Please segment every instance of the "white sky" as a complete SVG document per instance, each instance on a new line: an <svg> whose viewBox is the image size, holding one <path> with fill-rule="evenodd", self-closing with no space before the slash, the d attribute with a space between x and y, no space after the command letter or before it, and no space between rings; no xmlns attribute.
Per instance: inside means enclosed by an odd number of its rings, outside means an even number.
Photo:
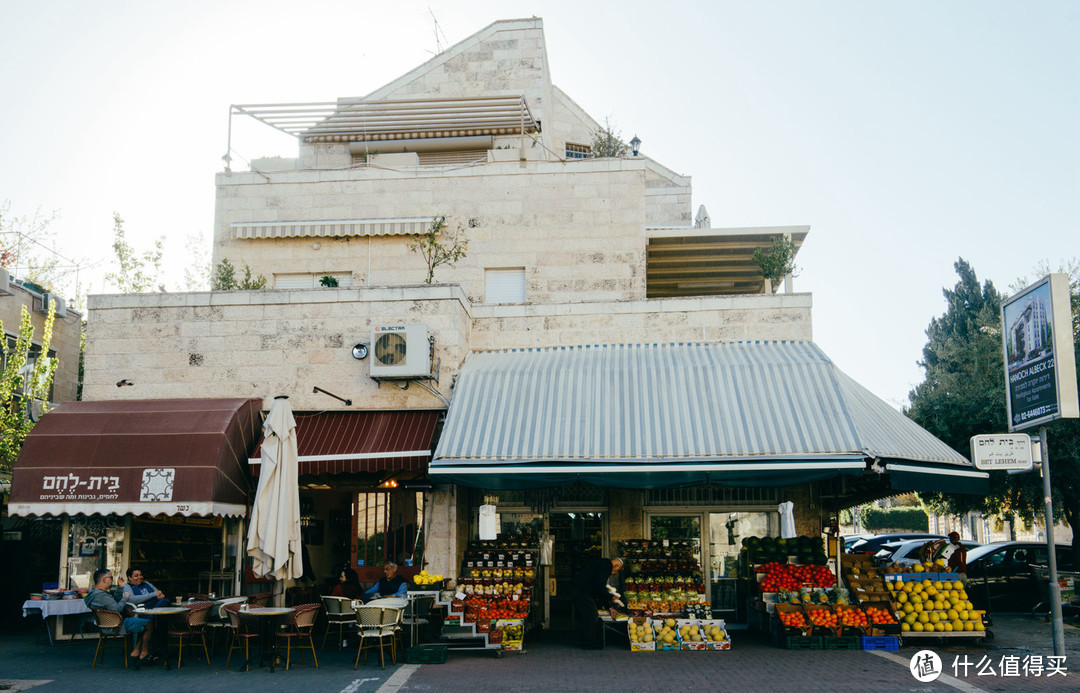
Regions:
<svg viewBox="0 0 1080 693"><path fill-rule="evenodd" d="M320 0L187 0L180 2L53 0L8 0L0 4L0 201L9 200L16 215L57 209L61 216L53 225L61 254L80 261L80 278L93 294L108 290L101 278L112 258L112 211L124 217L129 240L141 250L165 234L170 288L181 288L188 234L202 234L208 249L214 202L214 175L226 150L227 114L231 103L324 101L367 94L425 61L437 51L432 13L438 20L444 49L499 19L542 16L553 81L599 121L609 116L626 139L638 134L645 154L694 180L693 212L704 203L716 227L810 224L811 232L798 258L797 290L814 292L814 338L841 369L897 407L923 375L917 365L929 320L945 310L941 287L955 285L954 261L962 256L1002 290L1042 259L1054 265L1076 255L1080 208L1080 3L1072 0L710 0L706 2L532 2L479 0L381 3ZM259 128L234 128L233 151L248 159L266 155L295 156L296 146Z"/></svg>

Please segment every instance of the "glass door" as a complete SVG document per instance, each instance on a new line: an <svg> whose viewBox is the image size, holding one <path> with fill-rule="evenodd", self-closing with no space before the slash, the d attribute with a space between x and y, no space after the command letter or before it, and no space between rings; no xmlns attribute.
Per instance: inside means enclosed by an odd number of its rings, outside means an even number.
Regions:
<svg viewBox="0 0 1080 693"><path fill-rule="evenodd" d="M775 536L778 532L778 516L776 512L761 511L741 512L715 512L709 514L710 543L709 548L710 600L714 616L736 624L746 623L748 618L747 605L749 586L747 579L754 576L741 574L739 561L742 539L753 536Z"/></svg>

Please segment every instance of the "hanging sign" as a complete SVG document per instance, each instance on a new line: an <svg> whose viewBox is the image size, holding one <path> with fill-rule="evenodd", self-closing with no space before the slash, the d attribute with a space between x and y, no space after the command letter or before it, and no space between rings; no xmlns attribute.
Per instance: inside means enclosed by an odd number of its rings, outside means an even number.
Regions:
<svg viewBox="0 0 1080 693"><path fill-rule="evenodd" d="M1010 432L1040 425L1061 418L1079 418L1080 412L1077 397L1077 387L1068 275L1050 274L1002 303L1002 328L1009 427Z"/></svg>

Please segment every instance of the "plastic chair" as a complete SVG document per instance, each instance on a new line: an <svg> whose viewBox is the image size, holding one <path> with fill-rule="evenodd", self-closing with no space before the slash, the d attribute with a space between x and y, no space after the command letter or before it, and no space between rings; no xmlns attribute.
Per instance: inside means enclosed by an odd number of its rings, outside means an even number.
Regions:
<svg viewBox="0 0 1080 693"><path fill-rule="evenodd" d="M228 667L233 651L240 648L239 642L243 641L243 648L245 652L245 660L250 662L250 640L259 637L259 633L250 630L247 623L239 618L239 613L241 604L235 603L233 604L228 604L223 607L229 619L231 634L230 644L226 662L226 667Z"/></svg>
<svg viewBox="0 0 1080 693"><path fill-rule="evenodd" d="M344 638L344 628L356 628L357 622L353 606L353 600L343 597L325 595L321 597L326 609L327 622L322 646L324 650L330 627L336 625L339 631L338 636L339 650L343 648Z"/></svg>
<svg viewBox="0 0 1080 693"><path fill-rule="evenodd" d="M424 626L430 623L428 617L436 599L432 596L421 596L413 599L409 599L408 603L403 612L402 621L403 626L409 630L410 640L410 645L415 645L417 641L417 632Z"/></svg>
<svg viewBox="0 0 1080 693"><path fill-rule="evenodd" d="M278 634L278 637L287 639L286 671L290 668L291 650L291 644L294 639L298 640L302 659L304 649L310 648L316 668L318 668L318 663L313 642L312 635L316 619L323 605L313 603L294 606L295 611L290 614L284 631ZM306 639L309 646L303 646L302 641Z"/></svg>
<svg viewBox="0 0 1080 693"><path fill-rule="evenodd" d="M379 648L381 668L385 669L385 661L384 646L388 638L391 648L392 662L396 664L396 636L400 627L403 608L399 608L365 605L355 606L356 616L360 637L360 643L354 665L354 669L358 668L361 653L363 653L365 665L367 656L366 650L375 647Z"/></svg>
<svg viewBox="0 0 1080 693"><path fill-rule="evenodd" d="M176 638L178 642L178 653L177 668L181 668L184 638L198 638L202 644L207 664L210 665L210 657L205 638L205 628L211 610L215 605L211 602L197 602L189 605L188 612L170 623L168 633L170 640Z"/></svg>
<svg viewBox="0 0 1080 693"><path fill-rule="evenodd" d="M95 625L100 629L100 633L91 668L95 668L100 654L103 661L105 649L123 649L124 667L128 668L128 634L122 630L123 622L123 617L119 612L101 609L92 609ZM109 644L118 641L118 644Z"/></svg>

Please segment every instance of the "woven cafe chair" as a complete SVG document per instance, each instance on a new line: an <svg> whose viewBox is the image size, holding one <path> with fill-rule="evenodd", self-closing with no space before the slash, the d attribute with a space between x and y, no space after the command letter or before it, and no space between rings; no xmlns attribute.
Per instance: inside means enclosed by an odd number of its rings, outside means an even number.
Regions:
<svg viewBox="0 0 1080 693"><path fill-rule="evenodd" d="M100 633L91 668L95 668L99 655L103 661L105 649L122 649L125 669L128 667L128 634L122 630L123 616L119 612L102 609L93 609L94 624L99 628ZM106 630L114 631L110 633Z"/></svg>
<svg viewBox="0 0 1080 693"><path fill-rule="evenodd" d="M267 607L272 596L272 592L263 592L265 593L260 593L248 595L247 599L249 605L259 607Z"/></svg>
<svg viewBox="0 0 1080 693"><path fill-rule="evenodd" d="M229 619L231 635L226 664L228 668L233 651L242 647L239 643L243 642L243 648L245 656L245 661L250 661L250 640L260 637L259 633L251 629L249 622L252 619L242 620L239 616L241 603L228 604L223 607Z"/></svg>
<svg viewBox="0 0 1080 693"><path fill-rule="evenodd" d="M325 595L321 597L326 610L326 625L323 642L321 646L324 650L330 629L336 626L338 630L337 640L339 644L339 649L343 648L345 632L346 627L351 631L357 627L357 622L353 606L353 600L343 597Z"/></svg>
<svg viewBox="0 0 1080 693"><path fill-rule="evenodd" d="M184 643L184 638L201 641L207 664L210 665L210 657L205 638L205 629L211 610L215 605L208 601L189 603L188 611L169 623L169 640L177 639L178 651L177 669L181 667Z"/></svg>
<svg viewBox="0 0 1080 693"><path fill-rule="evenodd" d="M365 665L367 657L367 650L375 647L379 649L381 667L385 670L385 662L384 645L389 641L393 663L396 663L396 636L400 626L403 608L362 605L357 605L355 609L360 637L360 643L354 665L354 669L358 668L361 654L363 654Z"/></svg>
<svg viewBox="0 0 1080 693"><path fill-rule="evenodd" d="M311 650L316 668L318 668L318 663L313 642L312 634L317 616L322 608L322 604L310 603L295 606L293 611L289 616L284 630L278 634L278 637L286 639L287 648L286 655L286 671L290 666L292 641L297 639L302 659L305 648ZM302 644L305 640L309 643L306 647Z"/></svg>
<svg viewBox="0 0 1080 693"><path fill-rule="evenodd" d="M225 606L232 603L246 603L246 597L233 597L221 601L213 605L204 628L209 630L211 637L210 651L213 655L216 651L217 638L220 631L226 631L226 637L230 628L229 618L224 609Z"/></svg>

